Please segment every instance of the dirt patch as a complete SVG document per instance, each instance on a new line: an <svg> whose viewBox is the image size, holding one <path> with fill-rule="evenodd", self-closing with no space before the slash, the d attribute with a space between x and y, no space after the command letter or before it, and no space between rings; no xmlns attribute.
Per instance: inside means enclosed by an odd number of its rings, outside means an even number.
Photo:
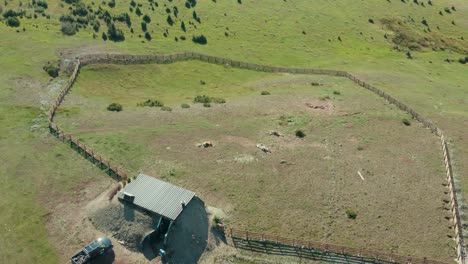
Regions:
<svg viewBox="0 0 468 264"><path fill-rule="evenodd" d="M221 136L219 142L222 143L233 143L238 144L244 147L255 147L256 143L256 142L250 139L244 137L229 135L223 135L225 136Z"/></svg>

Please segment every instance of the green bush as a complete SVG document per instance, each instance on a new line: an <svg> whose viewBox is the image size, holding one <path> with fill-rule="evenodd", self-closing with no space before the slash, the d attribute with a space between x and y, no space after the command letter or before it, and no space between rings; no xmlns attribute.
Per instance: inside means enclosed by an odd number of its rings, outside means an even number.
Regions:
<svg viewBox="0 0 468 264"><path fill-rule="evenodd" d="M141 103L138 103L137 106L141 106L156 107L162 107L164 106L163 102L162 102L158 100L153 100L149 99Z"/></svg>
<svg viewBox="0 0 468 264"><path fill-rule="evenodd" d="M407 126L410 126L411 124L409 120L407 119L402 119L402 123Z"/></svg>
<svg viewBox="0 0 468 264"><path fill-rule="evenodd" d="M299 138L303 138L307 135L301 130L296 130L295 135L297 135L295 136Z"/></svg>
<svg viewBox="0 0 468 264"><path fill-rule="evenodd" d="M364 147L360 145L357 147L358 152L359 151L365 150L364 149Z"/></svg>
<svg viewBox="0 0 468 264"><path fill-rule="evenodd" d="M213 220L215 224L215 225L222 224L222 218L218 216L214 216Z"/></svg>
<svg viewBox="0 0 468 264"><path fill-rule="evenodd" d="M63 34L68 35L72 35L76 34L77 30L76 25L74 22L65 21L61 23L61 30Z"/></svg>
<svg viewBox="0 0 468 264"><path fill-rule="evenodd" d="M3 15L4 18L14 17L23 16L25 13L25 11L20 11L8 10L4 12Z"/></svg>
<svg viewBox="0 0 468 264"><path fill-rule="evenodd" d="M167 106L164 106L160 108L162 109L160 110L164 111L168 111L168 112L172 111L172 108Z"/></svg>
<svg viewBox="0 0 468 264"><path fill-rule="evenodd" d="M212 100L213 102L218 104L222 104L226 103L226 100L223 98L212 98Z"/></svg>
<svg viewBox="0 0 468 264"><path fill-rule="evenodd" d="M210 103L212 102L212 98L206 95L198 95L194 98L193 102L196 103Z"/></svg>
<svg viewBox="0 0 468 264"><path fill-rule="evenodd" d="M190 108L190 105L185 103L184 103L180 105L182 106L180 107L185 108Z"/></svg>
<svg viewBox="0 0 468 264"><path fill-rule="evenodd" d="M317 82L312 82L311 85L314 86L318 86L321 85Z"/></svg>
<svg viewBox="0 0 468 264"><path fill-rule="evenodd" d="M148 15L144 15L143 18L143 19L146 23L150 23L151 21L150 17Z"/></svg>
<svg viewBox="0 0 468 264"><path fill-rule="evenodd" d="M341 95L342 94L338 91L333 91L333 94L337 95Z"/></svg>
<svg viewBox="0 0 468 264"><path fill-rule="evenodd" d="M48 5L46 1L38 0L40 1L36 1L35 3L36 5L44 8L45 9L49 8L48 7Z"/></svg>
<svg viewBox="0 0 468 264"><path fill-rule="evenodd" d="M203 106L206 107L211 107L211 104L209 103L203 103Z"/></svg>
<svg viewBox="0 0 468 264"><path fill-rule="evenodd" d="M11 27L19 27L20 25L20 20L16 17L8 17L5 22L6 24L7 25Z"/></svg>
<svg viewBox="0 0 468 264"><path fill-rule="evenodd" d="M204 35L200 35L198 36L193 36L192 39L193 42L198 44L205 45L207 44L207 39Z"/></svg>
<svg viewBox="0 0 468 264"><path fill-rule="evenodd" d="M270 92L266 91L262 91L261 94L262 95L270 95Z"/></svg>
<svg viewBox="0 0 468 264"><path fill-rule="evenodd" d="M125 38L124 34L122 30L117 28L116 27L114 24L110 24L107 34L109 39L115 42L124 41L125 39Z"/></svg>
<svg viewBox="0 0 468 264"><path fill-rule="evenodd" d="M148 33L150 32L146 32L145 35L145 39L149 41L151 41L152 38L150 34Z"/></svg>
<svg viewBox="0 0 468 264"><path fill-rule="evenodd" d="M357 217L357 212L353 211L355 210L347 209L345 212L348 218L351 219L356 219Z"/></svg>
<svg viewBox="0 0 468 264"><path fill-rule="evenodd" d="M48 64L43 67L43 68L51 77L55 78L59 76L59 67L53 64L48 63Z"/></svg>
<svg viewBox="0 0 468 264"><path fill-rule="evenodd" d="M107 108L107 110L117 112L119 112L123 110L122 105L121 105L117 103L111 103Z"/></svg>

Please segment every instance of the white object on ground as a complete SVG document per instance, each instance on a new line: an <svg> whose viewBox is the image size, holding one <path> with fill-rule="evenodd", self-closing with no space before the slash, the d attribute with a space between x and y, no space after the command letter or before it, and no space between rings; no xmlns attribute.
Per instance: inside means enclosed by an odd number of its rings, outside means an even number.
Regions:
<svg viewBox="0 0 468 264"><path fill-rule="evenodd" d="M360 176L363 181L365 180L360 171L358 171L359 176Z"/></svg>

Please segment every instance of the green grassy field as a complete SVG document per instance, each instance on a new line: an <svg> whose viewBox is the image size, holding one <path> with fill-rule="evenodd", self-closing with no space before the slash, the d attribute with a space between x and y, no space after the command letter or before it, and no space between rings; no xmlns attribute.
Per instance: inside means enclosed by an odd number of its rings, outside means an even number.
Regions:
<svg viewBox="0 0 468 264"><path fill-rule="evenodd" d="M43 215L50 209L38 199L52 189L58 196L83 177L82 172L90 166L48 137L43 129L31 131L32 122L48 105L48 97L54 94L53 85L60 81L48 82L49 78L42 69L45 62L58 60L61 53L65 56L94 52L151 53L167 53L191 50L234 59L280 66L299 66L348 70L400 99L431 119L446 132L452 143L455 172L464 194L468 188L466 176L468 156L466 132L468 116L466 80L467 66L456 62L449 63L442 61L447 58L455 60L466 55L468 32L468 4L463 0L433 1L433 6L424 6L398 1L373 0L358 3L348 0L330 1L243 1L242 6L233 1L217 1L200 0L195 8L202 22L196 29L189 27L186 41L175 42L174 37L184 34L179 26L170 27L166 22L163 6L179 5L181 18L189 19L192 9L186 11L182 1L159 1L160 7L150 14L152 21L149 27L153 38L151 42L141 43L140 19L131 13L135 31L133 38L124 24L118 26L124 30L126 41L117 43L92 38L92 30L89 26L73 36L64 36L60 31L59 17L68 12L68 5L60 6L60 1L48 1L49 7L46 11L52 18L21 19L20 33L2 23L0 27L0 69L0 116L3 126L0 136L2 154L0 174L3 192L7 198L2 200L2 225L13 231L0 238L0 256L10 256L7 262L26 263L33 259L38 263L52 263L58 260L57 247L50 246ZM405 53L393 50L394 44L383 36L393 34L378 21L383 18L398 18L412 36L423 36L452 43L451 39L456 39L454 47L464 47L464 51L453 52L449 46L443 51L432 51L430 46L419 51L412 51L413 60L407 59ZM128 11L129 1L119 1L113 9L106 7L113 15ZM197 45L190 41L192 34L204 34L208 40L208 45ZM8 5L1 3L2 10L19 9L19 1L8 1ZM63 165L57 163L54 151L57 147L68 162ZM427 19L431 29L430 33L424 33L423 17ZM95 172L88 176L96 180L104 176ZM455 6L457 11L446 13L443 8ZM170 37L164 38L163 31L170 28ZM40 126L45 127L45 117L38 120ZM107 28L103 22L98 37ZM36 182L47 182L47 189L42 186ZM368 18L374 18L375 24L368 23ZM30 165L22 166L25 159ZM147 7L148 2L140 2Z"/></svg>

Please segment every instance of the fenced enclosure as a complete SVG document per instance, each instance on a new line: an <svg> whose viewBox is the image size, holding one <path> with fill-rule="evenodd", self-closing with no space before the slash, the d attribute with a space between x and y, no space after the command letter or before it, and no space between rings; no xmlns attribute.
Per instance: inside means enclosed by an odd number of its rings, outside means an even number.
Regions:
<svg viewBox="0 0 468 264"><path fill-rule="evenodd" d="M109 160L104 158L91 148L82 143L77 139L66 133L53 122L56 111L73 85L79 73L81 67L91 64L135 64L156 63L161 64L187 60L197 60L215 64L228 65L232 67L268 72L280 73L303 74L326 75L347 78L362 87L373 92L412 116L416 120L422 123L440 138L450 196L450 208L455 235L457 258L457 262L466 264L466 254L462 231L462 226L452 169L452 163L447 142L443 133L435 124L392 96L345 71L317 69L295 68L268 66L238 61L192 52L186 52L177 54L163 55L133 55L111 54L93 54L77 57L74 63L73 72L52 106L48 114L48 118L50 133L67 144L85 158L97 166L118 181L127 182L128 174L121 169L113 165ZM299 240L282 238L271 236L230 229L230 236L243 240L262 243L266 241L279 244L310 250L314 249L324 252L332 252L377 260L386 261L392 263L442 263L423 259L396 256L363 249L359 250L338 246L303 241Z"/></svg>

